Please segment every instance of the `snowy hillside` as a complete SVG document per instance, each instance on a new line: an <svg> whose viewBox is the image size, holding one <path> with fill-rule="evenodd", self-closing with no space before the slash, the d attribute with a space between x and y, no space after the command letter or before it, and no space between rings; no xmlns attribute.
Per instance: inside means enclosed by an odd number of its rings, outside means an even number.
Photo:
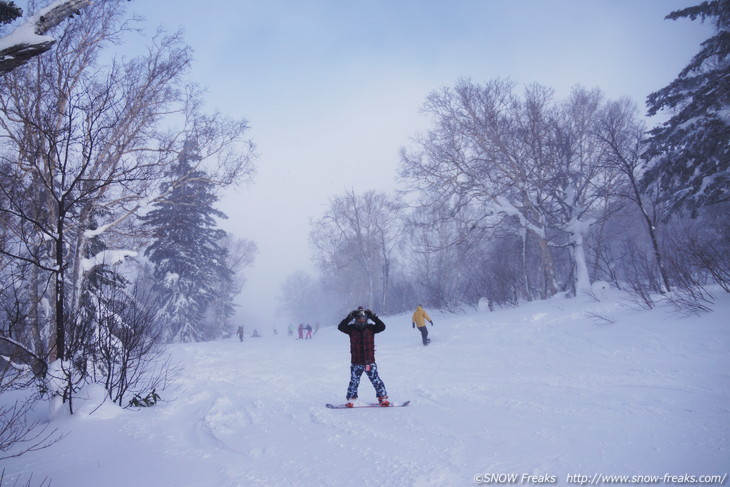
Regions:
<svg viewBox="0 0 730 487"><path fill-rule="evenodd" d="M53 420L69 436L51 448L4 461L5 486L32 476L31 486L48 478L53 486L351 486L465 486L479 484L487 475L518 474L517 485L542 480L567 485L569 475L727 475L730 465L730 297L719 292L715 312L699 317L681 317L666 307L652 311L636 311L617 294L600 303L588 298L529 303L517 309L455 315L432 312L431 345L424 348L407 315L383 317L388 329L376 337L378 368L392 400L412 400L410 407L387 409L328 410L325 402L343 402L349 376L348 338L333 327L323 327L311 341L288 338L282 325L275 337L265 325L263 337L170 347L173 357L185 367L175 389L163 392L163 399L175 399L141 411L119 410L110 405L86 404L80 414ZM375 398L372 387L365 376L360 386L360 399Z"/></svg>

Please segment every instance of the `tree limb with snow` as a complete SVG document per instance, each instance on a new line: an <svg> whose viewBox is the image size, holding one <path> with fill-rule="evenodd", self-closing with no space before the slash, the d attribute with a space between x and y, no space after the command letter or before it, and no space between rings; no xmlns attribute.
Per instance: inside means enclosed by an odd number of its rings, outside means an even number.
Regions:
<svg viewBox="0 0 730 487"><path fill-rule="evenodd" d="M49 50L55 43L55 39L46 35L49 30L59 25L66 19L80 14L80 10L91 4L91 0L56 0L48 6L29 18L25 23L19 26L8 35L0 39L0 74L6 73L26 63L31 59Z"/></svg>

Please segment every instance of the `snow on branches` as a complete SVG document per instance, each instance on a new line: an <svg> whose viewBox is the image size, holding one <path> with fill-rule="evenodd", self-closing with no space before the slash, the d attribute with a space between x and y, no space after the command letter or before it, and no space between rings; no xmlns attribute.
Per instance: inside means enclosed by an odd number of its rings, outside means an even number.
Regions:
<svg viewBox="0 0 730 487"><path fill-rule="evenodd" d="M8 72L27 62L32 58L49 50L56 41L52 37L45 35L49 30L58 25L67 18L80 14L81 9L91 4L91 0L56 0L48 6L29 18L25 23L19 26L8 35L0 39L0 74Z"/></svg>

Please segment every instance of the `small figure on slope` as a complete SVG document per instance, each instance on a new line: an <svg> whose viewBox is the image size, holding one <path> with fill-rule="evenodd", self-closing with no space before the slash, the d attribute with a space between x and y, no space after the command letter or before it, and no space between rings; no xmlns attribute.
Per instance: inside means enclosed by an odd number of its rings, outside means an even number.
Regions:
<svg viewBox="0 0 730 487"><path fill-rule="evenodd" d="M427 313L422 307L421 305L418 305L412 317L412 324L415 329L417 325L419 331L421 332L424 347L430 343L430 339L428 339L428 330L425 323L427 320L433 327L433 322Z"/></svg>
<svg viewBox="0 0 730 487"><path fill-rule="evenodd" d="M390 406L385 386L378 374L374 356L375 347L374 342L374 335L385 330L385 324L371 311L358 306L358 309L348 314L338 325L338 329L349 336L350 340L351 366L351 377L346 396L346 407L353 407L358 397L358 389L361 376L364 371L375 389L379 404L383 406ZM367 323L369 319L375 323Z"/></svg>

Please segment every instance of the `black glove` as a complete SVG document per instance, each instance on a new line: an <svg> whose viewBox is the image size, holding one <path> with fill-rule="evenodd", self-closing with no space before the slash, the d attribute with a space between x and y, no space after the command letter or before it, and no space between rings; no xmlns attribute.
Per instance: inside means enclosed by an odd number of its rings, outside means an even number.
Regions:
<svg viewBox="0 0 730 487"><path fill-rule="evenodd" d="M372 312L372 311L368 309L369 310L365 310L365 313L368 318L374 318L372 317L376 315Z"/></svg>
<svg viewBox="0 0 730 487"><path fill-rule="evenodd" d="M434 325L433 321L429 321L432 327Z"/></svg>
<svg viewBox="0 0 730 487"><path fill-rule="evenodd" d="M350 321L354 319L354 317L355 311L351 311L346 317L346 320Z"/></svg>
<svg viewBox="0 0 730 487"><path fill-rule="evenodd" d="M415 326L415 322L414 323L413 321L412 326L415 330L416 324Z"/></svg>

